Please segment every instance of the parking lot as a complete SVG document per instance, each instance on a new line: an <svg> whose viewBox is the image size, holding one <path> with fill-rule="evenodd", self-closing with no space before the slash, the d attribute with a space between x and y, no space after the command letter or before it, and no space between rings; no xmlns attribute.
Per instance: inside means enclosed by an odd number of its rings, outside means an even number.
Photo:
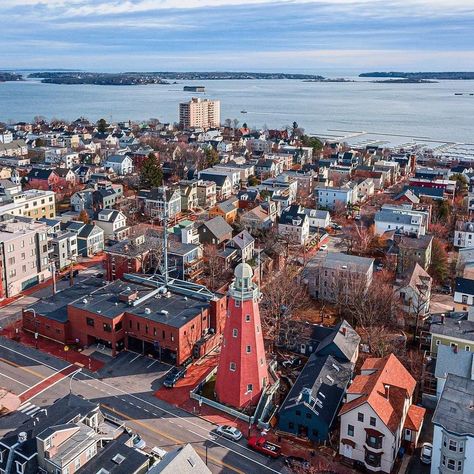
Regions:
<svg viewBox="0 0 474 474"><path fill-rule="evenodd" d="M108 361L98 374L101 379L113 379L114 386L119 386L122 390L126 390L131 393L155 391L161 387L163 380L167 373L173 366L159 361L159 360L130 351L123 351L116 357Z"/></svg>

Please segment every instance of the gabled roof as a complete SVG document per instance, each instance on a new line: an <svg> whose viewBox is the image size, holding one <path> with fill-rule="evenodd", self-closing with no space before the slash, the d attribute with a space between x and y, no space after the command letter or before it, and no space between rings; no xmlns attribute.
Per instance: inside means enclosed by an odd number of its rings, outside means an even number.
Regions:
<svg viewBox="0 0 474 474"><path fill-rule="evenodd" d="M352 370L352 364L348 362L342 363L330 355L322 356L313 353L308 360L293 386L287 396L280 409L280 413L290 410L299 405L304 405L315 413L315 414L325 425L330 426L336 415L337 410L345 393L345 390L351 378Z"/></svg>
<svg viewBox="0 0 474 474"><path fill-rule="evenodd" d="M341 416L367 402L381 420L393 433L397 431L403 417L403 409L406 398L412 396L416 386L416 381L402 364L394 355L390 355L383 358L370 358L365 361L361 369L361 374L356 376L347 393L358 397L344 404L340 412ZM388 397L386 387L388 385Z"/></svg>
<svg viewBox="0 0 474 474"><path fill-rule="evenodd" d="M230 181L227 175L226 174L222 174L206 172L200 172L199 175L200 179L211 181L215 182L217 186L221 187L225 184L226 180Z"/></svg>
<svg viewBox="0 0 474 474"><path fill-rule="evenodd" d="M425 408L415 405L411 405L408 410L404 425L404 429L409 429L413 431L420 431L423 423L424 416L426 412Z"/></svg>
<svg viewBox="0 0 474 474"><path fill-rule="evenodd" d="M36 168L32 168L28 175L28 179L33 179L48 180L52 174L55 174L55 171L51 169Z"/></svg>
<svg viewBox="0 0 474 474"><path fill-rule="evenodd" d="M234 245L241 249L243 249L254 242L255 240L250 234L247 230L243 230L232 239Z"/></svg>
<svg viewBox="0 0 474 474"><path fill-rule="evenodd" d="M129 159L131 158L127 155L112 155L107 158L106 163L116 163L120 164L124 162L127 159L131 160Z"/></svg>
<svg viewBox="0 0 474 474"><path fill-rule="evenodd" d="M232 233L232 227L226 222L224 218L220 216L217 216L207 221L201 225L204 226L216 237L220 239L226 236L227 234Z"/></svg>

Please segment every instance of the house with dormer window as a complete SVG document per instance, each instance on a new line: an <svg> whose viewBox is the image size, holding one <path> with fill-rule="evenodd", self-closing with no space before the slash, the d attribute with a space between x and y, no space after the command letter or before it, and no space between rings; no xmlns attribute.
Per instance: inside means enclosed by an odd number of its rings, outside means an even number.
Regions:
<svg viewBox="0 0 474 474"><path fill-rule="evenodd" d="M361 374L357 375L348 389L345 402L340 411L340 438L339 453L350 463L363 465L368 472L391 473L401 446L410 449L416 446L423 422L425 409L413 404L413 396L417 382L394 355L390 355L383 358L367 358L361 368Z"/></svg>

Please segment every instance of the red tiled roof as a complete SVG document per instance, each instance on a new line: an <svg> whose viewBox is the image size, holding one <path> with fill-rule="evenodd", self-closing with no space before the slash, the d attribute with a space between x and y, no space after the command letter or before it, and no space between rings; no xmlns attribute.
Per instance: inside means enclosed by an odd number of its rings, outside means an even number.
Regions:
<svg viewBox="0 0 474 474"><path fill-rule="evenodd" d="M406 398L412 396L417 382L414 379L397 358L392 354L383 358L371 358L366 360L361 369L362 374L357 376L347 391L348 394L359 395L357 398L346 403L341 408L340 415L344 414L361 405L367 402L377 414L383 423L393 432L398 428L403 416L403 409ZM389 387L387 396L385 386Z"/></svg>
<svg viewBox="0 0 474 474"><path fill-rule="evenodd" d="M404 428L409 429L413 431L419 431L421 428L426 410L425 408L415 405L410 405L405 422Z"/></svg>

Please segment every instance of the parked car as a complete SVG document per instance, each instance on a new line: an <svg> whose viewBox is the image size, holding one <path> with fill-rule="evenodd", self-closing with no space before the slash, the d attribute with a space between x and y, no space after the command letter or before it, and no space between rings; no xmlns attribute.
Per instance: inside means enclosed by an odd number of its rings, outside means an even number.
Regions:
<svg viewBox="0 0 474 474"><path fill-rule="evenodd" d="M326 244L324 244L320 246L319 249L320 251L324 251L328 249L328 245Z"/></svg>
<svg viewBox="0 0 474 474"><path fill-rule="evenodd" d="M253 436L248 439L248 447L251 449L271 457L274 458L278 458L281 454L281 447L275 444L270 442L263 436Z"/></svg>
<svg viewBox="0 0 474 474"><path fill-rule="evenodd" d="M297 357L292 357L292 358L285 360L282 363L283 366L287 368L291 368L298 367L300 364L301 366L301 358Z"/></svg>
<svg viewBox="0 0 474 474"><path fill-rule="evenodd" d="M136 434L133 439L133 447L137 449L142 449L146 447L146 442L137 434Z"/></svg>
<svg viewBox="0 0 474 474"><path fill-rule="evenodd" d="M151 449L151 455L160 460L167 454L167 451L163 449L156 446Z"/></svg>
<svg viewBox="0 0 474 474"><path fill-rule="evenodd" d="M243 436L241 432L237 428L227 425L221 425L216 429L216 433L226 438L230 439L234 441L239 441L242 437Z"/></svg>
<svg viewBox="0 0 474 474"><path fill-rule="evenodd" d="M183 367L173 367L168 373L165 378L163 385L168 388L172 388L177 383L179 379L184 378L186 373L187 369Z"/></svg>
<svg viewBox="0 0 474 474"><path fill-rule="evenodd" d="M432 451L433 447L431 443L426 442L422 444L420 455L420 461L425 464L431 464L432 456Z"/></svg>
<svg viewBox="0 0 474 474"><path fill-rule="evenodd" d="M284 461L286 466L290 467L290 468L302 470L303 469L309 469L310 465L310 462L303 458L298 456L287 456Z"/></svg>
<svg viewBox="0 0 474 474"><path fill-rule="evenodd" d="M100 272L95 275L97 278L102 278L104 277L104 273Z"/></svg>

